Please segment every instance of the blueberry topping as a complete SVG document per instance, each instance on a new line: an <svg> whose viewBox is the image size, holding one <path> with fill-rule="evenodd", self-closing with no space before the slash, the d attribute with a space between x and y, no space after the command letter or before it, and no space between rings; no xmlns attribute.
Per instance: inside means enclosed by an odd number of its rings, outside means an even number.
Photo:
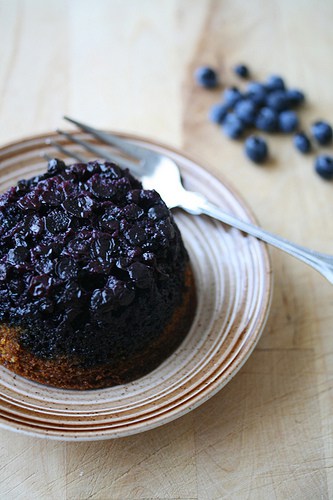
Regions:
<svg viewBox="0 0 333 500"><path fill-rule="evenodd" d="M226 136L232 139L238 139L243 135L244 129L244 125L241 119L234 113L229 113L226 117L223 123L223 130Z"/></svg>
<svg viewBox="0 0 333 500"><path fill-rule="evenodd" d="M218 79L216 71L212 68L211 67L203 66L204 67L199 67L195 72L195 79L198 85L202 87L210 89L213 88L217 87L218 83Z"/></svg>
<svg viewBox="0 0 333 500"><path fill-rule="evenodd" d="M311 143L307 135L303 132L299 132L295 134L293 139L294 145L301 153L305 154L311 151Z"/></svg>
<svg viewBox="0 0 333 500"><path fill-rule="evenodd" d="M210 108L209 115L209 120L214 123L221 124L222 124L230 109L230 105L223 103L218 103L214 105Z"/></svg>
<svg viewBox="0 0 333 500"><path fill-rule="evenodd" d="M268 153L268 148L265 140L257 136L251 136L246 139L245 144L245 152L248 158L252 161L256 163L263 163L267 159Z"/></svg>
<svg viewBox="0 0 333 500"><path fill-rule="evenodd" d="M247 66L243 64L237 64L234 68L234 70L235 74L242 78L246 79L249 78L250 74L249 70Z"/></svg>
<svg viewBox="0 0 333 500"><path fill-rule="evenodd" d="M113 357L135 352L140 345L140 334L152 340L162 329L179 303L188 259L181 237L170 212L156 191L143 189L141 184L126 171L111 163L94 161L87 164L77 163L68 167L60 160L50 160L47 172L31 179L23 180L0 196L0 317L3 322L20 327L20 344L36 355L46 359L74 353L84 365L110 362ZM132 309L125 307L133 302L138 305ZM123 343L120 351L118 342Z"/></svg>
<svg viewBox="0 0 333 500"><path fill-rule="evenodd" d="M45 218L45 229L52 234L56 234L60 232L64 232L70 225L71 219L64 211L60 210L52 210Z"/></svg>
<svg viewBox="0 0 333 500"><path fill-rule="evenodd" d="M285 110L287 111L282 111L279 115L279 130L282 132L289 133L293 132L297 129L299 122L298 118L295 112L291 110Z"/></svg>
<svg viewBox="0 0 333 500"><path fill-rule="evenodd" d="M139 262L135 262L130 266L128 268L128 272L131 279L135 284L139 288L147 288L151 285L152 281L152 270L146 265Z"/></svg>
<svg viewBox="0 0 333 500"><path fill-rule="evenodd" d="M279 124L278 117L278 113L272 109L267 107L262 107L259 111L256 118L255 123L256 128L263 131L270 133L277 132Z"/></svg>
<svg viewBox="0 0 333 500"><path fill-rule="evenodd" d="M320 145L325 145L329 144L332 140L332 127L327 123L323 121L316 121L311 127L311 132L313 136L317 141Z"/></svg>
<svg viewBox="0 0 333 500"><path fill-rule="evenodd" d="M318 174L319 175L326 180L331 180L333 177L333 157L325 155L318 155L315 161L315 170Z"/></svg>

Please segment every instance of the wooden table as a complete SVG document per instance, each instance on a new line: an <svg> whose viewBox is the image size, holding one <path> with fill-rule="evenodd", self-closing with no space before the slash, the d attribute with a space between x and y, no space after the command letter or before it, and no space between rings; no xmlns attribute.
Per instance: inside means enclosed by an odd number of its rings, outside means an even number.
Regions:
<svg viewBox="0 0 333 500"><path fill-rule="evenodd" d="M62 125L61 116L65 113L101 127L141 134L177 147L201 160L212 172L229 180L248 201L264 227L302 244L333 253L333 184L320 179L313 171L314 155L306 157L295 152L290 137L268 137L272 160L265 166L255 166L245 159L241 144L227 140L219 129L207 121L207 110L219 99L220 91L205 91L195 85L192 75L197 65L210 64L218 69L224 86L238 82L230 69L237 62L247 62L257 80L279 72L291 86L300 86L309 98L300 117L305 128L316 118L333 119L333 73L332 58L333 36L333 3L328 0L263 1L147 0L50 1L36 0L0 0L0 140L2 144L29 135L55 129ZM37 439L0 430L0 498L5 499L185 499L332 499L332 373L333 287L316 272L274 249L271 253L275 275L274 296L269 321L257 348L240 372L223 390L201 407L168 425L139 435L112 441L75 444Z"/></svg>

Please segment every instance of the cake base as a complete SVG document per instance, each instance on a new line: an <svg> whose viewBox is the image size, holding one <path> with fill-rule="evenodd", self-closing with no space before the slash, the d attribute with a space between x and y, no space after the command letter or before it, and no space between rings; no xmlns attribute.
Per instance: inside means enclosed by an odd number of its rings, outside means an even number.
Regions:
<svg viewBox="0 0 333 500"><path fill-rule="evenodd" d="M33 381L46 385L64 389L84 390L104 388L127 383L137 379L147 374L159 366L165 359L171 355L182 342L189 330L193 319L196 307L196 295L193 274L189 264L185 273L185 286L182 301L175 310L170 320L160 335L149 344L146 348L135 354L129 359L123 359L113 363L89 367L85 367L80 364L80 360L73 357L69 359L63 356L52 360L39 358L21 347L18 340L20 333L20 329L0 324L0 364L15 373Z"/></svg>

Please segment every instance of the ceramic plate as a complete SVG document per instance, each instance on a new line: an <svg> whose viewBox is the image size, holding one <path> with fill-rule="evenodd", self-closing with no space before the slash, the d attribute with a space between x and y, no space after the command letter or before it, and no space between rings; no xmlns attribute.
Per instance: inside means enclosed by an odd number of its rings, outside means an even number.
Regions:
<svg viewBox="0 0 333 500"><path fill-rule="evenodd" d="M268 315L271 293L271 269L266 246L254 238L218 222L203 216L192 216L175 210L175 216L189 253L195 275L198 303L195 319L187 336L175 353L150 374L129 384L101 390L85 391L71 391L52 388L35 383L15 375L3 367L0 367L0 426L13 430L37 436L71 440L96 440L125 436L144 431L166 423L182 415L203 403L223 387L237 372L247 359L257 343ZM173 149L132 136L122 136L164 153L175 159L180 167L185 184L188 189L201 192L224 210L248 221L255 221L249 209L232 188L208 173L202 166ZM46 162L41 155L59 156L45 140L53 137L53 133L26 139L0 148L0 168L1 192L13 185L18 179L30 177L46 169ZM83 138L88 138L84 133L78 133Z"/></svg>

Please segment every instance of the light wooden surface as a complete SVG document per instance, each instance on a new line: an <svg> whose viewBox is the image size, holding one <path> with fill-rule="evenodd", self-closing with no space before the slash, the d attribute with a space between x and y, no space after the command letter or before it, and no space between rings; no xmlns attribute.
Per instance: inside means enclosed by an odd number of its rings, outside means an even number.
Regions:
<svg viewBox="0 0 333 500"><path fill-rule="evenodd" d="M230 67L236 62L247 62L258 80L279 71L290 85L303 87L309 101L301 115L305 127L318 116L333 121L332 60L333 34L333 3L329 0L259 1L155 0L0 0L0 144L28 135L54 129L62 124L61 116L65 113L99 126L136 133L163 141L199 158L214 173L224 175L248 201L264 227L302 244L333 254L333 184L322 180L313 173L313 156L305 158L295 152L289 138L272 137L269 141L273 159L266 167L254 167L244 157L240 144L228 141L206 118L209 106L218 100L220 91L210 92L196 88L192 78L193 70L201 63L210 63L219 68L224 84L235 83ZM275 275L274 297L269 321L258 347L237 376L218 394L200 408L170 424L143 434L114 441L72 444L35 439L0 430L0 499L113 499L325 499L333 497L332 402L332 373L333 287L315 272L289 257L272 249L271 253Z"/></svg>

